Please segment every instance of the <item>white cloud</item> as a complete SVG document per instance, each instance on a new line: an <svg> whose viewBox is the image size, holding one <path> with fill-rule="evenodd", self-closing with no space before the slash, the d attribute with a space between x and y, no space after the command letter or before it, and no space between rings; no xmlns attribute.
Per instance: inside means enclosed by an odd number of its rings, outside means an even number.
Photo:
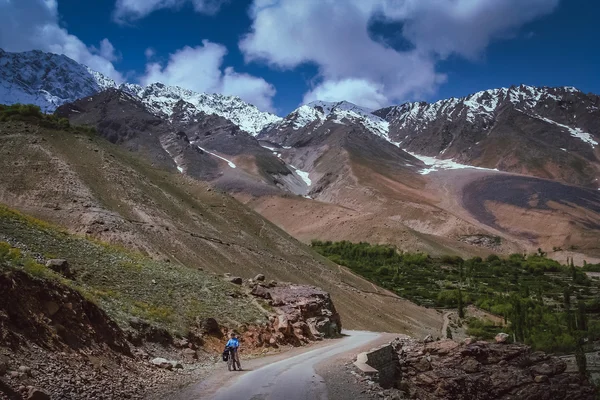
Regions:
<svg viewBox="0 0 600 400"><path fill-rule="evenodd" d="M36 49L66 55L74 60L108 76L119 82L123 80L122 76L115 68L112 62L118 58L114 48L108 39L101 40L99 49L87 46L78 38L59 26L58 19L57 4L55 0L0 0L0 47L7 51L26 51Z"/></svg>
<svg viewBox="0 0 600 400"><path fill-rule="evenodd" d="M250 32L240 40L239 46L248 62L264 62L276 68L292 69L307 62L318 67L317 85L305 95L305 101L323 96L331 100L349 100L365 106L382 106L412 98L420 98L432 93L447 78L435 70L439 60L452 54L473 58L481 54L492 40L504 37L532 19L551 12L560 0L453 0L369 0L254 0L250 14L253 22ZM403 50L395 49L374 38L369 32L374 19L401 24L402 28L396 33L409 45Z"/></svg>
<svg viewBox="0 0 600 400"><path fill-rule="evenodd" d="M196 12L211 15L217 13L222 5L229 0L117 0L115 9L113 15L114 20L120 23L136 20L143 18L157 10L174 8L177 9L189 3L191 4Z"/></svg>
<svg viewBox="0 0 600 400"><path fill-rule="evenodd" d="M110 41L105 37L100 43L100 48L98 49L94 46L90 46L90 49L95 53L99 55L105 59L112 62L119 61L123 56L119 53L118 53Z"/></svg>
<svg viewBox="0 0 600 400"><path fill-rule="evenodd" d="M152 47L148 47L144 53L147 60L151 59L155 56L156 52Z"/></svg>
<svg viewBox="0 0 600 400"><path fill-rule="evenodd" d="M165 66L155 62L147 64L146 73L140 80L143 85L147 85L156 82L177 86L199 92L213 92L238 96L244 100L255 105L262 110L273 111L272 99L276 92L274 87L263 79L258 77L236 72L230 66L222 70L223 59L227 52L226 48L219 44L204 40L201 46L193 47L185 47L170 55L169 62Z"/></svg>
<svg viewBox="0 0 600 400"><path fill-rule="evenodd" d="M388 100L383 93L383 85L360 79L353 78L349 78L338 81L327 80L304 95L303 103L307 103L318 100L335 102L343 99L366 108L377 109Z"/></svg>
<svg viewBox="0 0 600 400"><path fill-rule="evenodd" d="M236 73L232 67L226 67L221 86L221 93L228 95L235 95L256 106L261 110L274 111L272 100L276 93L275 87L263 79L242 73Z"/></svg>

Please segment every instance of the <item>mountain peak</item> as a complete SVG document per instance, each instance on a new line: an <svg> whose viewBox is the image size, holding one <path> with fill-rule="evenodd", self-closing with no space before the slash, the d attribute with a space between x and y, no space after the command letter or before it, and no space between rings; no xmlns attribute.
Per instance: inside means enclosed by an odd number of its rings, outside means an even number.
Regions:
<svg viewBox="0 0 600 400"><path fill-rule="evenodd" d="M276 125L275 129L282 128L291 128L295 130L301 129L313 123L316 123L315 128L321 125L327 121L331 121L338 124L357 123L361 124L370 131L379 136L383 136L387 138L388 124L385 120L372 113L370 109L358 106L347 101L330 102L324 101L314 101L299 107L293 111L280 122Z"/></svg>

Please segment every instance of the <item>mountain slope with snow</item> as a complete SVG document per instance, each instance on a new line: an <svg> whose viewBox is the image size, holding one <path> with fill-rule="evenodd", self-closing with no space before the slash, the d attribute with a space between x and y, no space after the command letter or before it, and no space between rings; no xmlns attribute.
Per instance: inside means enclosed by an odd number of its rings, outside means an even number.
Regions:
<svg viewBox="0 0 600 400"><path fill-rule="evenodd" d="M38 105L45 112L52 112L59 106L110 88L114 88L118 85L111 79L82 65L63 55L58 55L35 50L21 53L14 53L6 52L0 49L0 103L8 104L21 103Z"/></svg>
<svg viewBox="0 0 600 400"><path fill-rule="evenodd" d="M153 112L157 115L169 118L173 115L176 107L182 102L186 103L185 111L181 116L186 122L196 118L198 113L213 114L226 118L251 135L256 136L266 126L279 122L281 118L273 114L261 111L255 106L245 102L238 97L215 94L199 93L176 86L168 86L161 83L155 83L144 87L132 84L124 84L120 86L122 90L135 95Z"/></svg>
<svg viewBox="0 0 600 400"><path fill-rule="evenodd" d="M373 133L387 139L388 135L389 125L387 121L373 114L370 110L346 101L335 102L316 101L303 105L295 110L279 122L268 127L269 130L284 130L288 128L295 130L300 130L310 125L311 129L316 129L321 126L327 121L331 121L342 125L346 124L350 125L356 123L360 124Z"/></svg>
<svg viewBox="0 0 600 400"><path fill-rule="evenodd" d="M6 52L0 49L0 103L5 104L24 103L38 105L45 112L52 112L62 104L69 103L81 98L87 97L110 88L117 88L139 97L142 101L156 116L170 118L176 105L183 103L187 106L187 117L192 118L200 113L213 114L226 118L254 137L266 126L279 122L282 118L267 112L263 112L253 105L245 102L238 97L194 92L183 88L156 83L143 87L138 85L126 83L119 85L111 79L63 55L34 51L19 53Z"/></svg>
<svg viewBox="0 0 600 400"><path fill-rule="evenodd" d="M378 110L373 113L389 122L389 138L407 151L425 156L454 161L463 164L536 176L584 186L598 187L600 171L600 96L585 93L571 87L561 87L553 88L522 85L483 91L461 98L452 98L431 103L419 102L408 103Z"/></svg>

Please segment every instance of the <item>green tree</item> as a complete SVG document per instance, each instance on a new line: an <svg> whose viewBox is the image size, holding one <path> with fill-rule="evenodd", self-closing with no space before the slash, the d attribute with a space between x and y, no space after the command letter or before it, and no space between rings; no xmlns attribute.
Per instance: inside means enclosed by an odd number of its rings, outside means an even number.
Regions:
<svg viewBox="0 0 600 400"><path fill-rule="evenodd" d="M461 319L465 317L464 311L464 307L462 293L462 291L459 287L458 292L458 315Z"/></svg>

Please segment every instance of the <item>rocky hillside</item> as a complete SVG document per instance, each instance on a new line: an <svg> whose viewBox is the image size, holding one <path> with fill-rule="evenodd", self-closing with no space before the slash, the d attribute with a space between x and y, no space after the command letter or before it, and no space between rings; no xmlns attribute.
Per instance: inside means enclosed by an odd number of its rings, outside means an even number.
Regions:
<svg viewBox="0 0 600 400"><path fill-rule="evenodd" d="M0 122L1 168L8 172L0 177L0 202L41 219L55 223L74 233L86 235L139 252L155 259L222 274L229 273L246 279L262 273L273 280L318 286L331 294L345 326L360 329L397 330L410 332L435 331L439 329L440 317L436 312L417 307L401 299L373 292L371 284L325 260L277 227L231 197L212 186L181 174L174 167L170 173L158 165L152 166L139 155L96 135L69 130L48 129L30 122L8 121Z"/></svg>
<svg viewBox="0 0 600 400"><path fill-rule="evenodd" d="M329 294L313 286L278 283L259 275L242 285L239 277L220 277L210 273L165 261L158 261L104 243L73 236L51 225L0 206L0 288L3 294L0 304L0 392L11 398L37 389L57 398L150 398L176 384L195 379L193 371L210 361L210 352L222 346L225 333L239 331L246 352L285 345L301 345L316 340L339 336L342 324ZM185 376L168 372L173 368L182 369ZM104 385L108 379L121 385Z"/></svg>
<svg viewBox="0 0 600 400"><path fill-rule="evenodd" d="M139 98L120 89L109 89L102 92L59 107L55 114L68 119L75 125L92 125L103 137L142 155L153 163L204 181L208 181L230 192L243 192L257 194L280 192L293 192L304 183L294 169L287 165L270 150L261 146L258 140L229 120L220 116L199 111L188 103L182 101L173 106L169 119Z"/></svg>

